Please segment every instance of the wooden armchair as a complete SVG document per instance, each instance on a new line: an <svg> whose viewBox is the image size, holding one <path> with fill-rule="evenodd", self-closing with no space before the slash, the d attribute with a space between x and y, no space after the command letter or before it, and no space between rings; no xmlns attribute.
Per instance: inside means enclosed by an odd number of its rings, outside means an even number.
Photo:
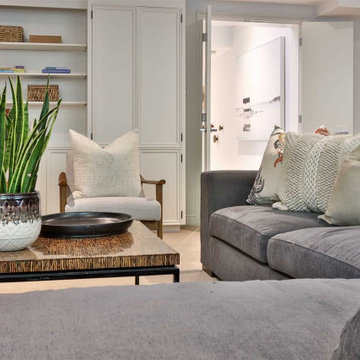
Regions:
<svg viewBox="0 0 360 360"><path fill-rule="evenodd" d="M164 180L155 181L151 180L146 180L141 176L141 184L148 184L156 186L156 200L160 203L161 213L160 220L153 221L141 220L141 222L151 230L157 230L158 237L163 238L163 185L167 182ZM60 173L58 182L60 195L60 213L64 213L67 202L67 198L69 194L68 187L68 183L65 172Z"/></svg>

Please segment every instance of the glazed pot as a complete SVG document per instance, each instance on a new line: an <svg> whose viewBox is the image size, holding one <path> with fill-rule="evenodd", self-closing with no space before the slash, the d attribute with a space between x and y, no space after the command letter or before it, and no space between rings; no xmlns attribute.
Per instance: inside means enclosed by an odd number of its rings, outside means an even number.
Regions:
<svg viewBox="0 0 360 360"><path fill-rule="evenodd" d="M0 194L0 251L12 251L24 249L33 243L39 236L41 228L40 196L39 192L30 192L32 193Z"/></svg>

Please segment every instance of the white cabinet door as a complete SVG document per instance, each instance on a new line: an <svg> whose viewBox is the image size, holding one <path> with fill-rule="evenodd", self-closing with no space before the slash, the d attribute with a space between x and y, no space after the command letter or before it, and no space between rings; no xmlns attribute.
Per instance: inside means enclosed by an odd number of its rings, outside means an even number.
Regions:
<svg viewBox="0 0 360 360"><path fill-rule="evenodd" d="M354 40L354 27L353 22L306 22L302 24L303 43L302 48L303 65L302 90L302 117L301 132L311 132L323 123L332 133L345 130L353 133L353 78L354 68L353 64Z"/></svg>
<svg viewBox="0 0 360 360"><path fill-rule="evenodd" d="M180 197L180 175L179 170L180 166L180 153L176 150L153 150L150 149L141 151L141 170L142 176L146 179L153 179L158 180L163 179L167 181L163 188L164 218L164 225L177 225L181 222ZM156 197L154 185L144 185L144 190L146 197L154 199Z"/></svg>
<svg viewBox="0 0 360 360"><path fill-rule="evenodd" d="M93 8L92 35L92 123L94 140L99 143L105 145L135 127L135 9L115 6L104 6L95 4Z"/></svg>
<svg viewBox="0 0 360 360"><path fill-rule="evenodd" d="M180 18L180 12L176 9L148 8L140 8L138 25L139 81L139 97L138 106L141 137L141 144L148 146L174 146L179 145L180 101Z"/></svg>

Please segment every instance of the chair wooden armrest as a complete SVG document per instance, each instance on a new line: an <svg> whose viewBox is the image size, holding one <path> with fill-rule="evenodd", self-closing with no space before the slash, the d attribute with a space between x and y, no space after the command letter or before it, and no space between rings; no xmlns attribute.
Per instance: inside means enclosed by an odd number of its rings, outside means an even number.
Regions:
<svg viewBox="0 0 360 360"><path fill-rule="evenodd" d="M163 179L157 181L155 180L148 180L144 179L141 175L141 184L146 184L155 185L156 187L156 200L160 203L161 209L161 217L159 223L158 221L158 226L157 233L158 235L162 240L163 236L163 185L167 182Z"/></svg>
<svg viewBox="0 0 360 360"><path fill-rule="evenodd" d="M67 180L66 175L63 171L62 173L60 173L58 181L59 188L60 202L60 213L64 213L67 200Z"/></svg>

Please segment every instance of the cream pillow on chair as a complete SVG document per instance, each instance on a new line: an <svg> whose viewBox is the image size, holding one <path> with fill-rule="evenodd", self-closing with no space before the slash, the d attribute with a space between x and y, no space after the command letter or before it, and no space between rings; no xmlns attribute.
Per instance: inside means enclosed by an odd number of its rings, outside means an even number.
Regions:
<svg viewBox="0 0 360 360"><path fill-rule="evenodd" d="M82 197L102 197L111 196L134 197L140 197L142 193L140 174L139 145L139 135L138 130L131 131L115 140L104 148L99 145L90 139L70 129L70 138L71 142L74 171L74 189L71 190L80 193Z"/></svg>

